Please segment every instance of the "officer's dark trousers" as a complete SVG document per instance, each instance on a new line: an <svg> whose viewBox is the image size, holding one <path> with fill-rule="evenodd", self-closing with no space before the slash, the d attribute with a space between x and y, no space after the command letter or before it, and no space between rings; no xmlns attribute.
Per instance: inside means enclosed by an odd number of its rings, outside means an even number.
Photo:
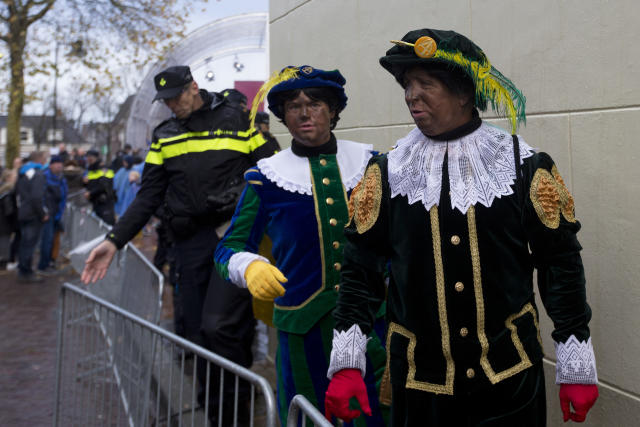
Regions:
<svg viewBox="0 0 640 427"><path fill-rule="evenodd" d="M213 226L203 225L198 228L196 233L187 238L181 239L177 238L175 244L176 280L177 293L181 295L182 309L184 320L184 337L189 340L199 345L205 345L201 331L201 316L207 290L214 268L213 256L218 239Z"/></svg>
<svg viewBox="0 0 640 427"><path fill-rule="evenodd" d="M219 239L213 226L200 225L196 234L186 239L176 241L175 248L178 292L182 298L184 321L185 337L209 350L245 367L250 367L252 362L251 347L255 330L250 293L245 289L241 289L221 278L215 270L213 256ZM220 370L213 365L210 370L209 389L209 413L213 419L218 413ZM231 415L234 402L235 382L232 375L224 375L224 419ZM201 389L199 399L200 403L204 405L206 378L206 368L201 358L198 358L197 374ZM239 384L239 394L241 399L249 394L249 385L242 380ZM239 401L239 409L247 399Z"/></svg>

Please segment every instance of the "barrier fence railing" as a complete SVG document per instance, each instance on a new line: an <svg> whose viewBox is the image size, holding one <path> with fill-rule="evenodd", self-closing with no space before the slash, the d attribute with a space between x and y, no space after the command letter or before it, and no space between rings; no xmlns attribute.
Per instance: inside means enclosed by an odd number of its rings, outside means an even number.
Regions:
<svg viewBox="0 0 640 427"><path fill-rule="evenodd" d="M97 282L88 286L87 290L93 294L102 298L154 323L159 323L162 306L162 295L164 283L164 276L133 244L127 244L122 250L118 251L104 278ZM96 239L100 240L111 228L94 214L90 212L90 207L70 203L67 207L63 218L65 231L62 236L61 249L68 257L72 266L76 271L81 272L88 254L89 250Z"/></svg>
<svg viewBox="0 0 640 427"><path fill-rule="evenodd" d="M271 386L265 378L222 357L166 331L158 326L72 284L64 283L60 296L54 425L59 426L87 425L138 426L209 425L227 426L242 425L276 427L275 399ZM221 391L216 401L209 397L214 390L222 391L227 380L233 381L235 391L231 402ZM196 385L195 379L201 372L206 380L200 391ZM243 380L249 384L246 400L239 392ZM212 379L216 371L220 373L218 385ZM259 401L264 411L258 413ZM305 414L309 408L301 406Z"/></svg>
<svg viewBox="0 0 640 427"><path fill-rule="evenodd" d="M327 420L323 414L310 402L303 395L295 395L293 398L289 406L287 420L287 427L298 427L296 426L306 427L307 418L311 420L316 427L333 427L333 424Z"/></svg>
<svg viewBox="0 0 640 427"><path fill-rule="evenodd" d="M58 335L58 358L54 425L116 425L141 426L206 425L229 426L242 421L243 425L276 426L274 393L266 379L238 365L158 327L161 312L164 277L134 245L128 243L116 256L103 279L87 287L79 287L66 283L61 290ZM69 203L65 212L61 249L69 258L76 271L81 272L89 251L111 228L92 213L90 207L76 197L76 203ZM332 426L304 396L294 396L289 409L288 426L306 425L307 418L318 426ZM248 400L242 399L239 392L241 379L252 383ZM223 392L225 380L234 381L233 401ZM210 398L214 389L219 397L217 403ZM261 398L256 401L256 386ZM249 420L244 419L248 412Z"/></svg>

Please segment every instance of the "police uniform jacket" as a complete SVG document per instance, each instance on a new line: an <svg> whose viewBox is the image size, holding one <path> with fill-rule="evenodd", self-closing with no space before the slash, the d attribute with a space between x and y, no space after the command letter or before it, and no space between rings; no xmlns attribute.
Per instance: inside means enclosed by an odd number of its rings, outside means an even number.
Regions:
<svg viewBox="0 0 640 427"><path fill-rule="evenodd" d="M89 199L91 203L96 204L115 203L115 193L113 187L114 172L110 169L102 167L102 164L99 160L88 166L86 177L86 188L89 193Z"/></svg>
<svg viewBox="0 0 640 427"><path fill-rule="evenodd" d="M388 341L388 366L392 384L405 384L406 388L431 393L448 395L481 390L523 371L542 359L543 352L538 325L538 311L534 299L533 270L537 268L540 297L554 323L553 339L558 343L590 341L588 323L592 314L586 302L584 271L580 255L581 247L575 235L581 226L574 216L573 200L551 158L545 153L536 153L520 137L518 153L514 156L513 136L483 122L476 117L472 122L438 139L426 137L416 128L388 154L372 159L361 183L353 192L350 202L351 220L347 227L341 288L335 315L338 331L346 331L356 325L367 335L373 322L372 307L387 296ZM586 384L595 379L595 362L582 360L586 364L573 372ZM387 263L390 267L390 281L387 288L381 277ZM521 164L521 179L516 180L515 157Z"/></svg>
<svg viewBox="0 0 640 427"><path fill-rule="evenodd" d="M229 218L216 218L207 200L242 182L243 172L261 158L271 156L275 151L255 129L248 129L242 115L219 94L200 90L205 105L185 119L171 118L154 128L152 142L143 171L141 187L134 201L107 237L119 248L132 238L166 199L166 210L168 215L193 220L200 224L217 224Z"/></svg>

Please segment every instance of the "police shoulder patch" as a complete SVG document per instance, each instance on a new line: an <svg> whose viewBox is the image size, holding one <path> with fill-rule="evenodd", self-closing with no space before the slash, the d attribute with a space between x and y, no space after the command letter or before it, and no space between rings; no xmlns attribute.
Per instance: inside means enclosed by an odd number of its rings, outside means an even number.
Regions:
<svg viewBox="0 0 640 427"><path fill-rule="evenodd" d="M372 164L366 171L362 179L353 190L348 204L350 222L354 221L358 233L362 234L371 229L378 219L382 194L381 183L381 172L378 164Z"/></svg>
<svg viewBox="0 0 640 427"><path fill-rule="evenodd" d="M556 229L559 227L561 214L568 222L576 222L574 211L574 200L558 171L554 164L550 173L547 169L541 168L537 169L534 175L531 185L529 195L540 221L549 228Z"/></svg>

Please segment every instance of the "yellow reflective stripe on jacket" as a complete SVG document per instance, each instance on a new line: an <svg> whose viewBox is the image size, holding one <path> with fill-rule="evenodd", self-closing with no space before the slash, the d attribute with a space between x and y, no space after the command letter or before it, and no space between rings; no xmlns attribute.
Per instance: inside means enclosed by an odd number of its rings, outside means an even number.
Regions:
<svg viewBox="0 0 640 427"><path fill-rule="evenodd" d="M152 164L159 165L163 164L162 154L158 151L149 151L145 160L146 163Z"/></svg>
<svg viewBox="0 0 640 427"><path fill-rule="evenodd" d="M102 170L98 170L88 171L87 175L87 179L89 180L93 180L101 178L101 177L112 178L114 177L114 174L113 170L109 169L106 172L106 173Z"/></svg>
<svg viewBox="0 0 640 427"><path fill-rule="evenodd" d="M214 150L229 150L236 151L247 154L264 144L266 141L262 135L253 129L246 131L233 131L217 130L213 132L192 132L186 133L173 137L160 139L151 146L146 158L147 163L160 165L166 159L190 153L196 153ZM211 138L202 138L207 136Z"/></svg>

